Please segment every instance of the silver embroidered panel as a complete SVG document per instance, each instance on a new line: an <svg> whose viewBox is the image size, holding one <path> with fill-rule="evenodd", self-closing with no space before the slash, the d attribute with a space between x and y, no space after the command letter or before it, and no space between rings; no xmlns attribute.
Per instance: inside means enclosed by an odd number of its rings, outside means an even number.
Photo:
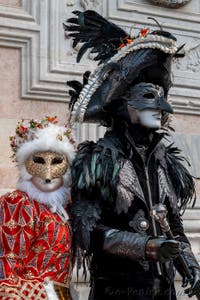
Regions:
<svg viewBox="0 0 200 300"><path fill-rule="evenodd" d="M134 168L130 161L129 162L128 160L124 162L122 167L119 172L119 182L117 186L116 210L119 215L123 210L126 214L128 210L128 209L131 205L133 200L134 200L134 196L136 196L140 198L140 199L144 201L144 195L141 187L136 173Z"/></svg>

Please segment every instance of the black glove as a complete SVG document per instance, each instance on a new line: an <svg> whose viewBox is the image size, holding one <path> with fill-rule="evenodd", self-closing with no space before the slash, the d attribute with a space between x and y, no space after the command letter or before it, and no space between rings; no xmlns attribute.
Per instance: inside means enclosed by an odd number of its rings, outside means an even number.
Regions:
<svg viewBox="0 0 200 300"><path fill-rule="evenodd" d="M189 297L191 297L197 294L200 294L200 270L195 268L191 270L193 277L193 279L192 286L184 291L186 292L184 293L188 294Z"/></svg>
<svg viewBox="0 0 200 300"><path fill-rule="evenodd" d="M173 259L175 259L180 253L179 245L180 243L176 241L172 240L168 240L164 237L158 237L160 238L151 239L147 242L146 247L146 255L147 259L154 260L158 261L163 262Z"/></svg>
<svg viewBox="0 0 200 300"><path fill-rule="evenodd" d="M182 286L183 288L187 287L187 286L189 282L189 281L184 271L182 266L181 265L179 260L177 259L174 260L174 265L179 274L181 275L182 279Z"/></svg>
<svg viewBox="0 0 200 300"><path fill-rule="evenodd" d="M193 253L189 244L181 242L181 250L182 250L181 254L183 257L186 263L191 271L192 276L193 274L193 279L191 283L191 287L185 290L185 293L190 297L194 296L196 294L200 294L200 267ZM182 287L186 287L188 283L188 280L187 280L184 275L183 278L185 285Z"/></svg>

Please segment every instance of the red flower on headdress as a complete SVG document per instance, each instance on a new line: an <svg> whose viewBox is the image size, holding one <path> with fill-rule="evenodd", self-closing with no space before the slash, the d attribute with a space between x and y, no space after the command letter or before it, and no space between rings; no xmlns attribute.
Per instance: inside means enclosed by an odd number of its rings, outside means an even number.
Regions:
<svg viewBox="0 0 200 300"><path fill-rule="evenodd" d="M149 29L147 28L143 28L142 30L141 28L140 35L140 36L145 37L147 37L145 36L149 33Z"/></svg>
<svg viewBox="0 0 200 300"><path fill-rule="evenodd" d="M51 116L47 116L48 123L49 122L50 122L54 124L58 123L57 117L56 116L52 117Z"/></svg>
<svg viewBox="0 0 200 300"><path fill-rule="evenodd" d="M127 38L123 40L123 43L119 46L119 50L120 49L127 45L127 44L131 44L133 41L133 39Z"/></svg>
<svg viewBox="0 0 200 300"><path fill-rule="evenodd" d="M20 125L18 129L18 133L21 135L22 135L27 132L28 129L22 125Z"/></svg>

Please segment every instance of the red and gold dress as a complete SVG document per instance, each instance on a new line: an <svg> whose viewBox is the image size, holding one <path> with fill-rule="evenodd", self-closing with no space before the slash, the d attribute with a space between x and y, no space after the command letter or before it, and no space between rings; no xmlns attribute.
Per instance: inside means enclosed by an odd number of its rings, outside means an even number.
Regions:
<svg viewBox="0 0 200 300"><path fill-rule="evenodd" d="M29 299L31 300L48 299L43 286L44 282L52 281L58 286L69 286L72 268L72 246L71 233L69 223L65 224L56 213L52 213L48 207L34 200L30 200L26 193L18 190L0 197L0 300L18 300Z"/></svg>

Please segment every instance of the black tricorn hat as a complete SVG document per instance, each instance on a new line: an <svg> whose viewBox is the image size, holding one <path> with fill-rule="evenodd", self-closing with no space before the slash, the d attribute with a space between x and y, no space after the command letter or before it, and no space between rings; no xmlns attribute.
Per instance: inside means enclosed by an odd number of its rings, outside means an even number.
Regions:
<svg viewBox="0 0 200 300"><path fill-rule="evenodd" d="M73 37L73 44L74 48L78 43L84 43L77 54L77 61L79 62L82 56L87 50L91 48L91 53L97 53L97 56L93 59L99 62L99 67L91 74L87 73L84 77L84 84L82 85L76 81L70 81L66 83L75 90L70 90L71 100L70 106L71 108L71 122L101 122L107 119L108 115L108 107L123 96L129 87L140 82L149 82L163 87L165 96L167 98L169 88L171 87L171 66L172 58L178 55L179 50L176 46L176 38L168 32L161 30L151 32L146 28L142 29L136 37L130 37L126 32L116 25L108 21L94 11L89 10L84 12L75 11L76 18L67 19L71 25L64 25L67 35Z"/></svg>

